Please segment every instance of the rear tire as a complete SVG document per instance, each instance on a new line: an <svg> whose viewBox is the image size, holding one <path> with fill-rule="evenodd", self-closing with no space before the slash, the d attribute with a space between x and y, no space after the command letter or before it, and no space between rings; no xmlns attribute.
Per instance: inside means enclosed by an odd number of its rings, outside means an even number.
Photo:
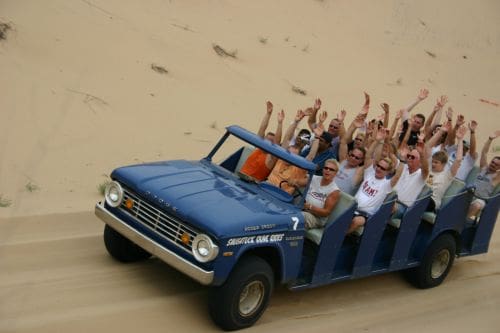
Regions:
<svg viewBox="0 0 500 333"><path fill-rule="evenodd" d="M123 236L108 225L105 225L104 232L104 240L105 246L110 255L114 258L121 262L127 263L128 262L134 262L144 260L149 258L152 255L128 239Z"/></svg>
<svg viewBox="0 0 500 333"><path fill-rule="evenodd" d="M449 234L444 234L435 239L427 249L423 257L421 264L417 267L405 272L410 282L418 288L423 289L432 288L441 284L448 274L453 264L456 253L456 243L454 237Z"/></svg>
<svg viewBox="0 0 500 333"><path fill-rule="evenodd" d="M264 260L259 257L253 256L244 258L239 262L223 285L212 289L209 301L209 306L210 314L214 322L220 327L225 330L235 330L245 328L253 325L261 316L267 307L274 285L274 274L269 264Z"/></svg>

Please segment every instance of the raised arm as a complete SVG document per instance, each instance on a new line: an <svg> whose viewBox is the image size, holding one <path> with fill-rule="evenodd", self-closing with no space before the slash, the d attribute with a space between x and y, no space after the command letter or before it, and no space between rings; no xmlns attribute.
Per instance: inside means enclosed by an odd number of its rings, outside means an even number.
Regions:
<svg viewBox="0 0 500 333"><path fill-rule="evenodd" d="M429 152L425 147L425 134L421 133L418 137L418 142L416 146L416 149L419 153L420 157L421 175L424 182L427 178L429 174Z"/></svg>
<svg viewBox="0 0 500 333"><path fill-rule="evenodd" d="M456 138L456 132L461 126L465 124L465 119L463 115L461 114L459 114L456 121L455 126L450 129L452 130L448 132L448 135L446 139L446 146L450 146L455 144Z"/></svg>
<svg viewBox="0 0 500 333"><path fill-rule="evenodd" d="M271 115L273 111L273 104L269 101L267 101L266 105L267 107L266 112L262 120L258 131L258 135L262 138L264 138L266 130L268 126Z"/></svg>
<svg viewBox="0 0 500 333"><path fill-rule="evenodd" d="M375 150L375 148L379 145L383 145L384 141L386 134L387 136L388 130L384 128L377 131L375 138L375 139L371 144L366 153L364 163L364 168L366 169L373 166L373 154Z"/></svg>
<svg viewBox="0 0 500 333"><path fill-rule="evenodd" d="M321 101L319 98L317 98L313 107L312 108L308 118L308 125L311 131L313 131L316 126L316 117L317 113L321 107L322 102Z"/></svg>
<svg viewBox="0 0 500 333"><path fill-rule="evenodd" d="M499 135L500 137L500 130L496 130L493 134L489 136L483 147L481 154L480 163L480 167L482 168L488 165L487 160L487 155L491 145L492 141L498 137Z"/></svg>
<svg viewBox="0 0 500 333"><path fill-rule="evenodd" d="M285 116L284 110L281 110L277 115L277 127L274 139L274 143L279 145L281 143L283 128L283 123Z"/></svg>
<svg viewBox="0 0 500 333"><path fill-rule="evenodd" d="M461 125L456 131L456 137L458 140L457 148L456 157L450 169L451 174L455 177L457 172L460 167L463 157L463 139L467 130L466 126Z"/></svg>
<svg viewBox="0 0 500 333"><path fill-rule="evenodd" d="M403 121L409 119L409 114L412 109L422 101L428 97L429 92L427 89L423 88L424 89L421 89L415 101L404 109L403 110Z"/></svg>
<svg viewBox="0 0 500 333"><path fill-rule="evenodd" d="M468 125L468 126L470 133L470 144L469 153L470 157L474 159L474 161L477 157L477 145L475 132L478 124L475 120L472 120Z"/></svg>
<svg viewBox="0 0 500 333"><path fill-rule="evenodd" d="M307 156L306 157L307 160L312 161L316 155L319 147L319 139L323 133L324 132L324 128L322 124L320 123L314 130L315 137L312 144L309 152Z"/></svg>
<svg viewBox="0 0 500 333"><path fill-rule="evenodd" d="M431 139L426 142L425 145L426 153L429 157L431 155L431 151L433 147L437 145L443 135L448 132L451 126L451 122L447 121L441 126L431 138Z"/></svg>
<svg viewBox="0 0 500 333"><path fill-rule="evenodd" d="M392 140L396 131L398 123L402 116L403 112L402 108L400 111L399 109L395 116L394 120L390 129L389 135L389 139Z"/></svg>
<svg viewBox="0 0 500 333"><path fill-rule="evenodd" d="M394 175L392 176L390 184L391 184L391 187L393 187L396 185L400 178L404 167L404 165L403 163L399 163L397 167Z"/></svg>
<svg viewBox="0 0 500 333"><path fill-rule="evenodd" d="M384 128L388 128L389 126L389 105L386 103L381 103L380 105L382 109L384 112L383 126Z"/></svg>
<svg viewBox="0 0 500 333"><path fill-rule="evenodd" d="M437 110L434 116L433 122L431 124L431 128L433 128L437 126L437 125L441 123L441 116L444 105L448 102L448 98L446 95L442 95L436 102L436 104L435 108L437 108Z"/></svg>

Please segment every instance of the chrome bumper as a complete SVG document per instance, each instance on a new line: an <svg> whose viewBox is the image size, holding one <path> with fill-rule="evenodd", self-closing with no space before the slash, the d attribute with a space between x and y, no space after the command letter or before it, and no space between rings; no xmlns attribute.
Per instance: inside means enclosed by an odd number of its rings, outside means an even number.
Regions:
<svg viewBox="0 0 500 333"><path fill-rule="evenodd" d="M204 285L212 284L214 272L212 271L206 271L191 263L175 253L164 247L148 237L140 233L109 212L105 207L103 203L100 202L95 205L95 214L105 223L121 234L125 237L153 255L159 258L174 268L195 280Z"/></svg>

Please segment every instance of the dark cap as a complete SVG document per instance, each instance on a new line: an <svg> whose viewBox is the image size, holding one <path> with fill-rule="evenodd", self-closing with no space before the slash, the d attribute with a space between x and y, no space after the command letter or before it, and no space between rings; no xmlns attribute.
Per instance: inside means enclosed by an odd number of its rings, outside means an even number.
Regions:
<svg viewBox="0 0 500 333"><path fill-rule="evenodd" d="M330 133L325 131L321 136L328 144L331 144L333 138L331 134Z"/></svg>

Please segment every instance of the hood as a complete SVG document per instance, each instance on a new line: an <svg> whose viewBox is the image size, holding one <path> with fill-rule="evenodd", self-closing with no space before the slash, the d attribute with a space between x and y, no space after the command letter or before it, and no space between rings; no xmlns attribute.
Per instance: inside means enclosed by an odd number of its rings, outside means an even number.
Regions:
<svg viewBox="0 0 500 333"><path fill-rule="evenodd" d="M210 233L219 238L241 235L250 230L263 229L254 227L265 225L269 228L268 232L289 227L291 217L300 214L300 210L292 205L271 198L267 195L262 195L258 185L243 183L228 173L226 177L200 162L193 162L180 160L145 164L123 167L113 170L112 177L158 207L160 202L175 209L177 216L202 231Z"/></svg>

